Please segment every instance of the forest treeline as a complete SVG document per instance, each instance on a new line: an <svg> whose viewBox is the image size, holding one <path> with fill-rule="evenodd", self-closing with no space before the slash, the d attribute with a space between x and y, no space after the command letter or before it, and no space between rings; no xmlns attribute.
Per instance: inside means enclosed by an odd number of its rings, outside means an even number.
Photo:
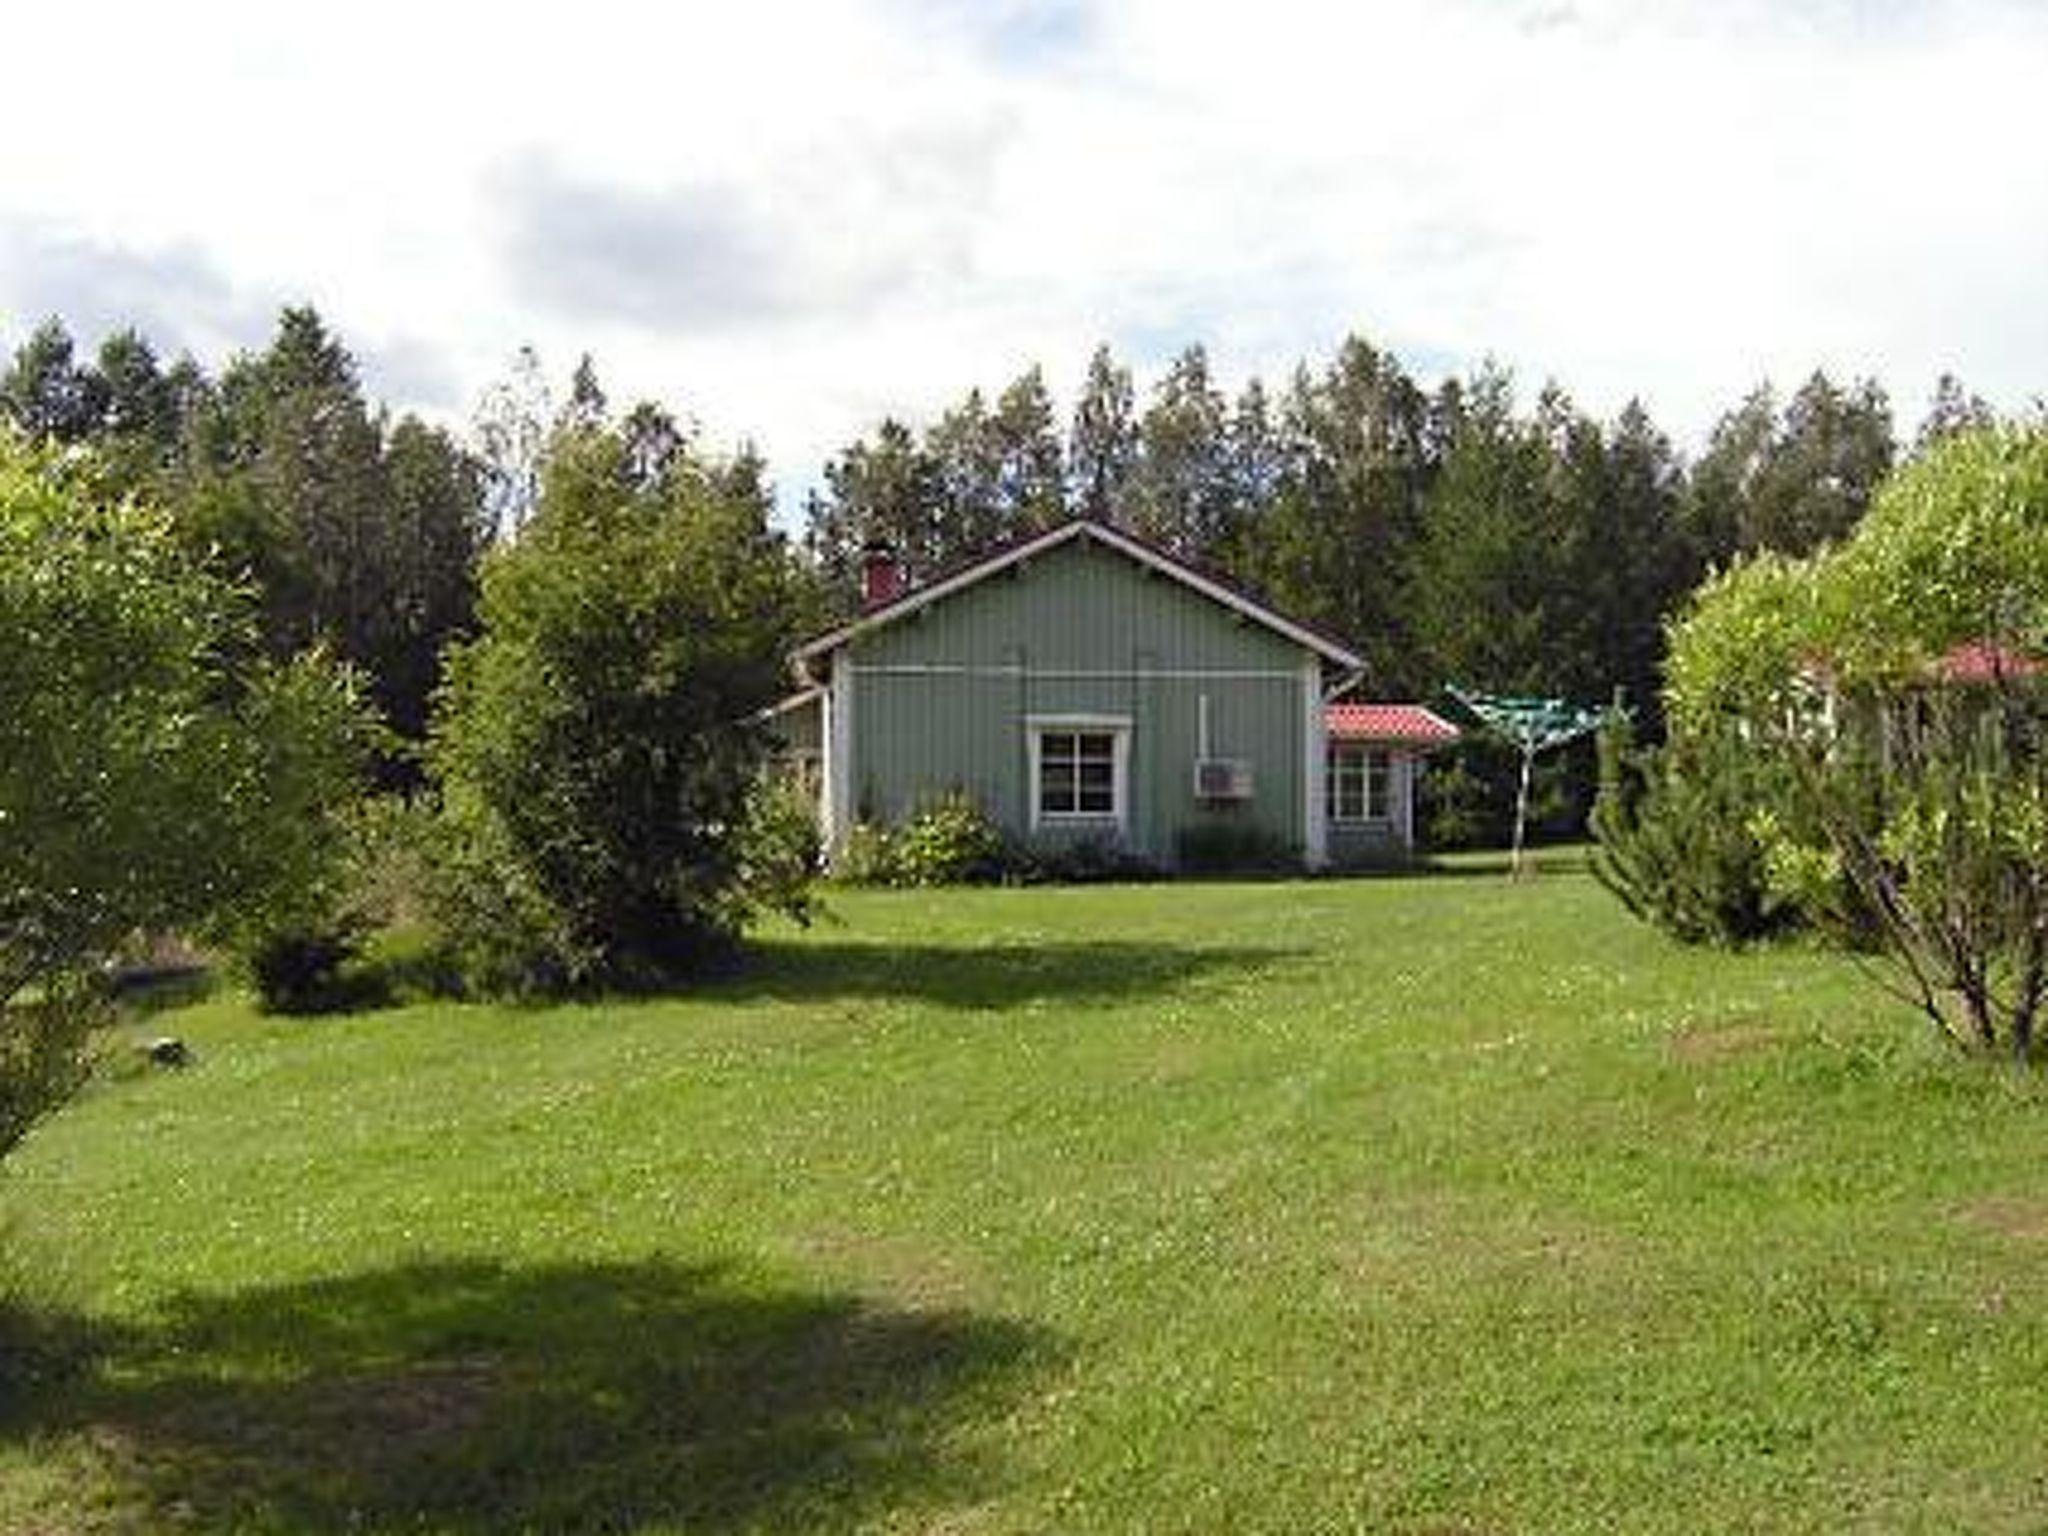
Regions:
<svg viewBox="0 0 2048 1536"><path fill-rule="evenodd" d="M1063 415L1035 366L990 398L977 389L922 429L891 419L832 459L808 505L807 547L841 603L849 602L861 544L887 538L925 573L1076 513L1113 521L1183 557L1218 569L1281 608L1346 638L1369 662L1368 688L1382 696L1429 697L1446 683L1605 700L1618 685L1638 704L1654 703L1664 618L1708 571L1761 547L1801 554L1846 533L1903 450L1890 403L1874 380L1839 383L1818 371L1788 397L1762 384L1724 415L1697 459L1687 459L1639 403L1603 422L1551 385L1525 407L1502 369L1441 381L1418 380L1391 354L1353 337L1324 365L1301 364L1280 388L1254 378L1232 397L1216 384L1203 348L1186 349L1147 390L1106 348L1095 353L1072 411ZM1991 417L1986 405L1945 377L1912 446Z"/></svg>
<svg viewBox="0 0 2048 1536"><path fill-rule="evenodd" d="M853 604L860 547L886 539L923 575L1079 513L1118 523L1348 640L1367 660L1375 696L1430 698L1446 683L1603 701L1617 688L1654 716L1665 619L1707 572L1757 548L1803 554L1848 532L1898 458L1992 413L1947 376L1909 440L1878 383L1813 375L1787 396L1764 383L1725 413L1696 457L1683 454L1639 403L1603 421L1550 385L1525 402L1500 368L1440 381L1414 377L1393 354L1355 337L1272 386L1256 378L1229 394L1195 345L1147 384L1105 347L1094 354L1072 407L1063 410L1037 366L990 395L975 388L929 423L885 420L825 464L788 554L820 620ZM94 445L123 486L142 493L260 590L263 643L280 657L321 641L368 676L376 705L402 739L425 734L444 647L473 628L479 559L493 541L514 536L536 492L549 444L564 428L607 418L608 404L587 358L557 405L530 351L487 396L467 439L369 401L348 350L310 308L286 309L270 345L209 372L188 357L166 363L143 335L123 330L84 354L58 319L36 330L0 379L0 414L33 438ZM641 404L618 419L628 463L646 468L689 448L690 433L668 410ZM765 511L773 504L766 464L744 449L720 470Z"/></svg>

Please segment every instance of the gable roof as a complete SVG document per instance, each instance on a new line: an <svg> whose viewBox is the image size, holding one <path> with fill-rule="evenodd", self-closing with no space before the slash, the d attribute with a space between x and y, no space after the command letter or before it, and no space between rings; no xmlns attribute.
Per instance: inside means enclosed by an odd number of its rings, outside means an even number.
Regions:
<svg viewBox="0 0 2048 1536"><path fill-rule="evenodd" d="M1039 555L1077 540L1099 543L1302 646L1340 667L1357 671L1364 662L1346 646L1299 621L1285 617L1222 578L1199 569L1126 532L1091 519L1077 519L1014 543L917 587L800 646L795 654L800 663L826 654L862 634L878 629Z"/></svg>

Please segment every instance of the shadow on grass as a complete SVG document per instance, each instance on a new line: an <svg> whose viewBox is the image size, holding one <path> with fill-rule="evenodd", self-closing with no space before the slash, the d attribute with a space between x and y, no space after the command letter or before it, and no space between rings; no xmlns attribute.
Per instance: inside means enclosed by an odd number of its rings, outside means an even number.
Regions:
<svg viewBox="0 0 2048 1536"><path fill-rule="evenodd" d="M0 1398L0 1440L76 1436L94 1446L114 1496L151 1526L303 1530L625 1530L653 1522L706 1531L847 1524L892 1510L929 1510L988 1497L1002 1470L956 1443L953 1425L1001 1409L1025 1376L1057 1357L1050 1336L1016 1323L964 1313L891 1311L853 1298L740 1285L726 1270L648 1263L509 1269L486 1263L425 1263L327 1281L173 1301L149 1328L85 1333L48 1320L26 1325L74 1353Z"/></svg>
<svg viewBox="0 0 2048 1536"><path fill-rule="evenodd" d="M966 1010L1000 1010L1044 1002L1107 1005L1163 993L1202 977L1250 973L1308 952L1276 947L1199 947L1119 940L967 946L764 940L750 945L737 970L715 984L722 996L810 1002L862 997L913 999Z"/></svg>

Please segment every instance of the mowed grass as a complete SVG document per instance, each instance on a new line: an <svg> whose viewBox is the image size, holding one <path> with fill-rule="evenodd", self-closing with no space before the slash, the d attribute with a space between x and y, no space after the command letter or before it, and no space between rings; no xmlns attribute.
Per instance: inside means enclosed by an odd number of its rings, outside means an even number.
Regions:
<svg viewBox="0 0 2048 1536"><path fill-rule="evenodd" d="M543 1009L431 1006L316 1021L267 1021L224 999L149 1021L192 1042L197 1067L107 1080L0 1168L0 1230L27 1291L0 1375L0 1528L11 1530L1771 1531L2048 1530L2048 1091L2010 1068L1952 1059L1835 957L1690 953L1632 924L1580 873L1515 883L1479 874L1358 882L838 895L831 925L769 935L750 974L685 998Z"/></svg>

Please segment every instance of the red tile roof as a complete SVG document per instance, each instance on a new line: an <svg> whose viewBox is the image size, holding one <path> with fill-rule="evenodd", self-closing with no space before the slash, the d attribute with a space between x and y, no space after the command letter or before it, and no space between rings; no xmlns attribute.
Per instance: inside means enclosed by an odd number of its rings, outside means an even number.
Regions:
<svg viewBox="0 0 2048 1536"><path fill-rule="evenodd" d="M1979 641L1962 644L1949 651L1932 664L1931 671L1935 677L1945 682L1968 683L1990 682L2005 678L2023 678L2035 676L2043 670L2044 664L2041 660L1990 642Z"/></svg>
<svg viewBox="0 0 2048 1536"><path fill-rule="evenodd" d="M1447 745L1460 739L1460 729L1419 704L1369 703L1330 704L1326 708L1326 729L1330 739L1396 743L1430 748Z"/></svg>

